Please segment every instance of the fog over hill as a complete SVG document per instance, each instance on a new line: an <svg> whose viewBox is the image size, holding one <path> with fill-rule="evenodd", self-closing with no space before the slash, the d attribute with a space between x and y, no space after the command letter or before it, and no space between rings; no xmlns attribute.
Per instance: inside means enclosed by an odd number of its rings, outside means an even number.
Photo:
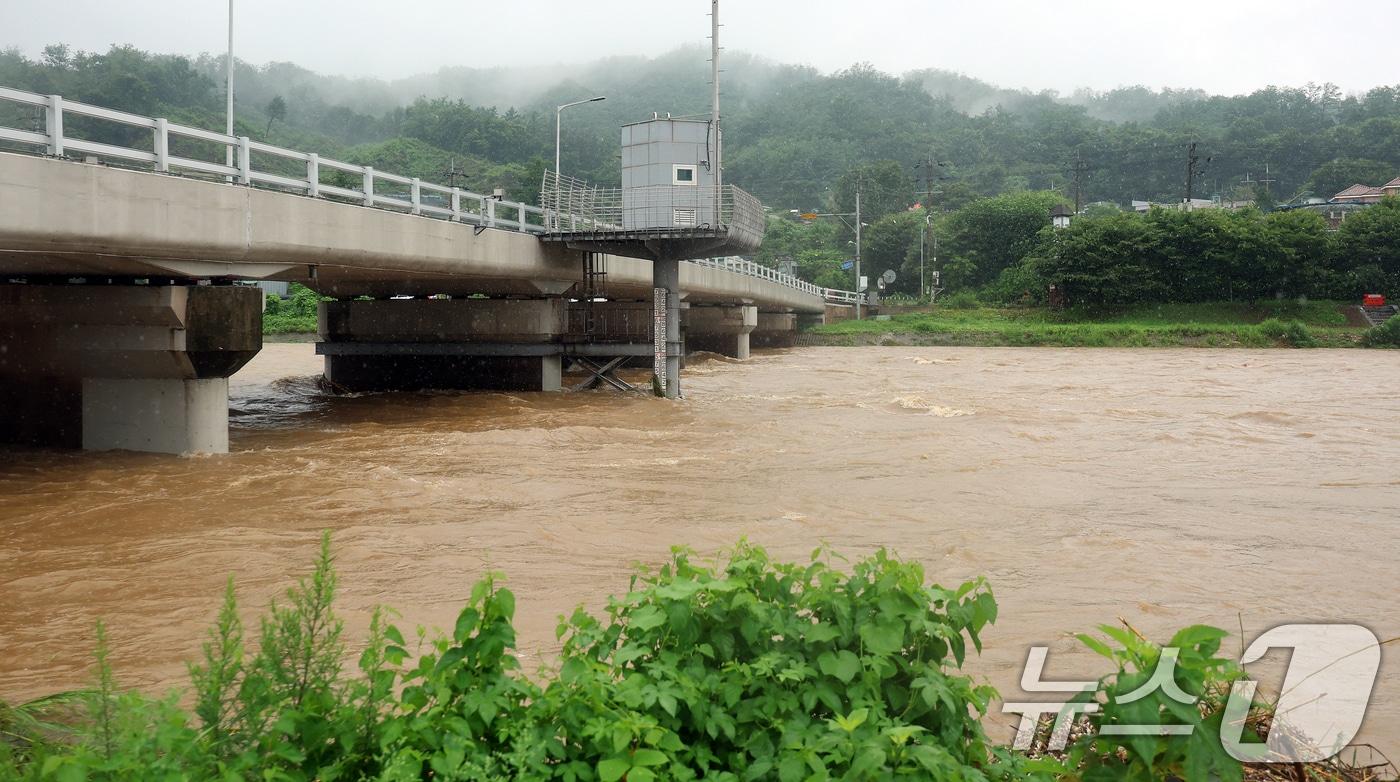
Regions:
<svg viewBox="0 0 1400 782"><path fill-rule="evenodd" d="M708 100L708 92L683 93L679 86L693 86L698 77L708 87L708 50L700 46L683 46L656 57L632 56L609 57L566 68L557 65L476 67L451 66L392 80L318 73L288 61L259 65L239 62L242 88L254 102L270 96L268 90L288 96L317 95L323 100L367 113L379 113L409 104L419 97L442 97L497 109L546 107L556 95L568 95L570 90L611 90L613 100L658 74L668 79L682 76L673 99L690 106ZM1133 84L1106 91L1081 87L1068 94L997 85L963 73L933 67L906 72L901 78L920 84L930 96L946 100L956 110L972 116L999 107L1012 110L1027 99L1042 96L1064 104L1085 106L1090 116L1113 122L1148 121L1162 108L1185 100L1208 97L1204 89L1156 89ZM783 64L742 51L726 51L722 81L726 92L760 93L774 79L818 78L824 75L810 66ZM201 70L218 81L223 78L224 56L205 53L196 58Z"/></svg>
<svg viewBox="0 0 1400 782"><path fill-rule="evenodd" d="M1191 88L1162 90L1139 86L1060 93L1001 86L959 73L927 68L896 76L862 62L831 73L730 50L723 61L727 177L779 208L807 208L833 204L839 178L862 166L888 160L898 173L890 203L930 199L949 210L978 196L1028 189L1073 194L1077 180L1080 201L1177 200L1183 196L1188 145L1195 144L1201 163L1193 175L1193 196L1251 197L1260 178L1267 178L1268 199L1284 201L1312 193L1326 197L1355 182L1378 184L1400 173L1400 85L1348 96L1337 86L1312 84L1263 88L1246 95L1222 96ZM290 62L238 63L234 88L241 133L290 146L346 157L388 170L440 181L455 159L468 169L468 187L504 187L517 197L533 201L544 167L553 161L555 105L601 94L608 100L572 109L565 118L562 155L565 172L605 184L618 179L618 126L658 112L701 116L709 111L708 49L689 45L655 57L617 56L573 67L452 67L395 80L327 76ZM34 58L17 49L0 50L0 84L151 115L179 117L217 128L223 125L223 57L151 54L129 46L86 53L55 43ZM267 110L280 96L286 112Z"/></svg>

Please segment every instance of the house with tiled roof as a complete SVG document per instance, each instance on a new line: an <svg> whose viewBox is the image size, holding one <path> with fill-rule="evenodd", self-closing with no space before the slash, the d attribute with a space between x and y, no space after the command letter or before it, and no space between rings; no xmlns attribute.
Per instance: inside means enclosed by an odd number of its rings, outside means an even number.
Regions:
<svg viewBox="0 0 1400 782"><path fill-rule="evenodd" d="M1331 199L1331 203L1375 204L1380 202L1387 193L1383 187L1376 187L1360 184L1355 184L1350 187L1338 193ZM1400 183L1400 178L1395 181Z"/></svg>
<svg viewBox="0 0 1400 782"><path fill-rule="evenodd" d="M1397 177L1381 187L1384 195L1389 196L1393 195L1400 196L1400 177Z"/></svg>

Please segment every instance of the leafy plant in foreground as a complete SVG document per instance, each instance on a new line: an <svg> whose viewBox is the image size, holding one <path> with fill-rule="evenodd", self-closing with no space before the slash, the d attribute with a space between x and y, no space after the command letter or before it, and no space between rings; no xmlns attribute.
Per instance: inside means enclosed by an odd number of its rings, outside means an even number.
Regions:
<svg viewBox="0 0 1400 782"><path fill-rule="evenodd" d="M1125 782L1177 779L1187 782L1239 782L1242 778L1242 765L1225 752L1220 740L1224 711L1218 693L1245 675L1233 661L1217 656L1226 631L1198 624L1178 631L1164 647L1152 643L1130 628L1100 627L1116 646L1086 635L1077 636L1086 646L1115 663L1119 670L1101 679L1097 692L1086 695L1100 703L1099 711L1089 717L1094 730L1070 746L1065 765L1072 778L1091 782L1114 780ZM1103 735L1103 730L1110 725L1138 731L1129 735ZM1176 726L1187 735L1171 735L1162 726Z"/></svg>
<svg viewBox="0 0 1400 782"><path fill-rule="evenodd" d="M420 629L415 661L386 611L375 611L357 676L343 670L342 624L332 610L336 581L328 538L323 537L315 568L260 619L256 651L249 652L231 583L199 663L191 666L193 714L181 710L179 692L158 700L118 689L107 659L106 628L99 628L96 686L89 695L90 715L61 738L32 733L24 746L0 741L0 781L49 779L502 780L581 782L656 782L660 780L1050 780L1239 779L1239 765L1224 755L1218 741L1221 709L1167 701L1161 693L1129 698L1168 655L1136 635L1105 628L1121 648L1084 640L1119 666L1091 695L1102 705L1094 725L1191 725L1192 737L1104 736L1080 740L1063 758L1030 759L989 742L979 722L995 692L959 672L970 650L981 650L981 634L997 617L996 601L981 578L951 589L927 584L922 567L881 551L842 570L819 548L805 564L773 562L762 548L741 542L722 562L705 565L681 548L659 570L639 572L601 620L579 609L558 624L562 650L555 670L538 684L522 674L515 656L514 597L492 574L476 583L451 632L430 640ZM1195 626L1178 633L1173 684L1196 698L1239 673L1217 655L1223 631Z"/></svg>

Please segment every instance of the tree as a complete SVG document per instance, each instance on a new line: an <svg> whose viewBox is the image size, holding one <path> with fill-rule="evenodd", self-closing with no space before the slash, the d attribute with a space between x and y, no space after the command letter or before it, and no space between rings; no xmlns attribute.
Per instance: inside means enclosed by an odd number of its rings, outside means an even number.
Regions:
<svg viewBox="0 0 1400 782"><path fill-rule="evenodd" d="M1143 260L1153 253L1154 238L1151 226L1137 214L1124 213L1097 218L1076 220L1062 230L1049 230L1035 256L1027 261L1042 280L1061 289L1070 305L1098 309L1108 309L1133 305L1156 298L1163 288L1151 266Z"/></svg>
<svg viewBox="0 0 1400 782"><path fill-rule="evenodd" d="M1313 170L1308 179L1307 188L1315 198L1329 199L1343 190L1356 184L1379 186L1387 182L1398 173L1397 168L1381 161L1351 158L1334 158Z"/></svg>
<svg viewBox="0 0 1400 782"><path fill-rule="evenodd" d="M943 253L950 260L944 265L943 283L952 288L981 286L997 278L1002 270L1016 264L1035 247L1039 231L1050 224L1049 212L1052 207L1064 202L1062 196L1053 192L1029 191L979 199L948 216L940 232L945 239Z"/></svg>
<svg viewBox="0 0 1400 782"><path fill-rule="evenodd" d="M854 168L842 175L835 185L835 211L842 213L854 213L857 185L861 193L861 216L863 221L872 224L886 215L906 210L914 201L914 185L912 179L901 164L893 160L883 160Z"/></svg>
<svg viewBox="0 0 1400 782"><path fill-rule="evenodd" d="M1276 290L1287 296L1326 294L1328 268L1331 252L1331 242L1326 221L1318 212L1307 210L1287 210L1268 213L1264 222L1266 230L1272 234L1282 248L1284 258L1277 271Z"/></svg>
<svg viewBox="0 0 1400 782"><path fill-rule="evenodd" d="M837 238L840 223L832 219L822 219L806 221L790 216L783 217L773 216L768 220L766 233L762 245L755 256L755 260L769 267L776 268L780 259L797 259L801 253L811 250L840 250Z"/></svg>
<svg viewBox="0 0 1400 782"><path fill-rule="evenodd" d="M1340 267L1358 273L1367 267L1374 267L1378 272L1368 272L1367 283L1371 286L1384 286L1384 290L1367 291L1400 294L1400 198L1390 196L1380 204L1352 215L1345 220L1337 234L1337 260Z"/></svg>
<svg viewBox="0 0 1400 782"><path fill-rule="evenodd" d="M277 95L270 100L265 109L268 119L264 135L265 137L269 135L272 126L275 121L281 121L285 119L287 110L287 106L285 101L281 95Z"/></svg>
<svg viewBox="0 0 1400 782"><path fill-rule="evenodd" d="M874 281L887 271L894 270L897 275L892 291L918 294L918 258L920 230L924 220L924 211L907 211L890 214L876 221L864 234L862 252L862 274L870 278L872 288L878 287Z"/></svg>

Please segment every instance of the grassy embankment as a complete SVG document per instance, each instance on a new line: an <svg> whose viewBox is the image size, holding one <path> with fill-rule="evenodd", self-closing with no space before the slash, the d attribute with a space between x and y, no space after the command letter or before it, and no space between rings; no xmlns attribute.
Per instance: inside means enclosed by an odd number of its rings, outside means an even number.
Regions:
<svg viewBox="0 0 1400 782"><path fill-rule="evenodd" d="M284 300L274 296L268 296L263 314L263 335L297 335L314 334L317 330L317 305L320 299L314 291L294 283L291 287L289 298Z"/></svg>
<svg viewBox="0 0 1400 782"><path fill-rule="evenodd" d="M818 344L841 345L893 344L914 345L1120 347L1192 346L1197 347L1354 347L1362 344L1366 329L1349 326L1337 302L1320 301L1303 303L1290 301L1253 304L1229 303L1145 306L1114 314L1096 314L1040 308L1007 308L934 306L927 311L893 315L889 320L851 320L819 326L809 332Z"/></svg>

